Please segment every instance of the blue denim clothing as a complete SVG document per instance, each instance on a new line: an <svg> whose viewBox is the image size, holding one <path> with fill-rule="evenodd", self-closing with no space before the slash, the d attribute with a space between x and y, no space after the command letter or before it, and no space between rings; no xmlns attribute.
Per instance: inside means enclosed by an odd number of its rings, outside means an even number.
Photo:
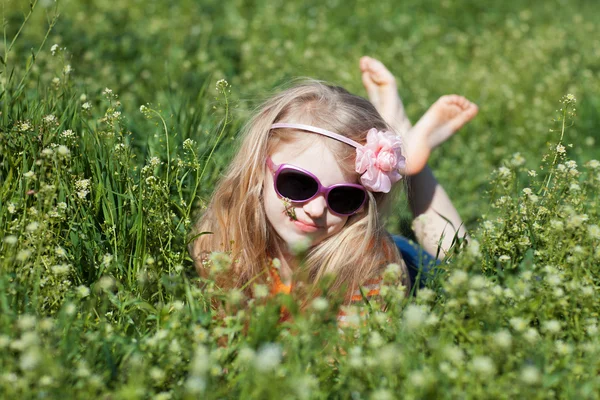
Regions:
<svg viewBox="0 0 600 400"><path fill-rule="evenodd" d="M424 286L428 279L432 278L436 271L436 266L442 263L427 252L417 244L404 237L396 235L391 235L402 256L407 266L411 282L411 287L415 286L418 277L418 288L424 287Z"/></svg>

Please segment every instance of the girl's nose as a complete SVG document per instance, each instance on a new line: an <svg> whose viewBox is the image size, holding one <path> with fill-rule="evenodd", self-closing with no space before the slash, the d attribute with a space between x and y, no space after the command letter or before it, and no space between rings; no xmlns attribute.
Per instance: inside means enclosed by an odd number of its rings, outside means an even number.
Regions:
<svg viewBox="0 0 600 400"><path fill-rule="evenodd" d="M323 195L320 195L305 203L304 202L303 208L304 212L313 219L317 219L324 215L327 208L327 204L325 199Z"/></svg>

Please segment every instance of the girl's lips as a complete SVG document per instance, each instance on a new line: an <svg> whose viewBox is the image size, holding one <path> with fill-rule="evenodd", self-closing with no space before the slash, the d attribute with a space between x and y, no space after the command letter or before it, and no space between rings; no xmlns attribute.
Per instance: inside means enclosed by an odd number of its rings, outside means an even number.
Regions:
<svg viewBox="0 0 600 400"><path fill-rule="evenodd" d="M300 221L296 220L295 219L294 223L301 231L309 233L311 232L315 232L322 228L319 227L314 225L312 225L306 224Z"/></svg>

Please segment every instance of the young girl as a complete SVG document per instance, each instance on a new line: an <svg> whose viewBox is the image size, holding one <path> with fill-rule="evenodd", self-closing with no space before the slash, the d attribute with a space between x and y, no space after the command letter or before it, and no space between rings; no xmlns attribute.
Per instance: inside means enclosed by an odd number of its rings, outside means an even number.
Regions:
<svg viewBox="0 0 600 400"><path fill-rule="evenodd" d="M313 80L307 80L281 92L265 102L245 127L238 151L195 227L195 233L212 232L197 237L188 247L200 275L206 276L208 255L215 250L229 252L233 261L231 269L217 278L217 284L225 288L244 288L248 296L252 296L250 281L270 285L272 293L293 291L298 281L317 283L329 274L333 277L327 289L332 292L343 290L346 303L362 299L359 287L366 287L368 296L377 294L381 273L392 262L401 266L406 286L410 288L409 267L419 268L418 258L432 258L423 251L410 246L404 238L390 236L384 229L384 216L389 207L390 194L410 179L409 202L415 218L415 233L424 251L442 257L449 248L455 234L462 237L466 235L459 216L448 197L426 166L431 151L477 114L477 107L464 98L454 95L441 97L412 129L404 113L393 76L379 61L364 56L360 62L363 81L372 103L341 88ZM297 248L305 248L300 261L296 256ZM277 269L272 267L274 258L279 260Z"/></svg>

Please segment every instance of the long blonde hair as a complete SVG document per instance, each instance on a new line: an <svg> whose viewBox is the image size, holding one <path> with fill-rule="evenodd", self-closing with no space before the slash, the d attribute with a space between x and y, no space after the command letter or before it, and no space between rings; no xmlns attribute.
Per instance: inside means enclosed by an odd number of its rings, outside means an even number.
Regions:
<svg viewBox="0 0 600 400"><path fill-rule="evenodd" d="M362 144L366 143L368 129L391 130L370 102L349 93L345 89L314 80L305 80L267 99L244 128L239 150L217 187L207 208L194 227L192 236L202 232L213 232L197 237L188 247L200 276L208 275L203 263L211 251L229 251L233 261L232 269L216 282L223 287L242 287L253 278L260 282L265 282L269 274L264 274L270 254L281 245L281 240L267 221L263 203L263 187L265 180L265 159L275 151L279 143L288 143L308 134L325 144L333 153L344 171L358 177L354 169L356 150L351 146L319 135L287 129L271 130L271 124L278 122L297 123L311 125L338 133ZM328 290L334 292L346 287L345 299L349 302L352 292L368 279L377 276L388 263L397 263L402 267L405 287L410 285L405 265L397 248L384 228L382 217L389 204L390 194L369 192L367 211L350 216L342 230L309 249L303 262L309 281L316 283L329 273L334 277Z"/></svg>

